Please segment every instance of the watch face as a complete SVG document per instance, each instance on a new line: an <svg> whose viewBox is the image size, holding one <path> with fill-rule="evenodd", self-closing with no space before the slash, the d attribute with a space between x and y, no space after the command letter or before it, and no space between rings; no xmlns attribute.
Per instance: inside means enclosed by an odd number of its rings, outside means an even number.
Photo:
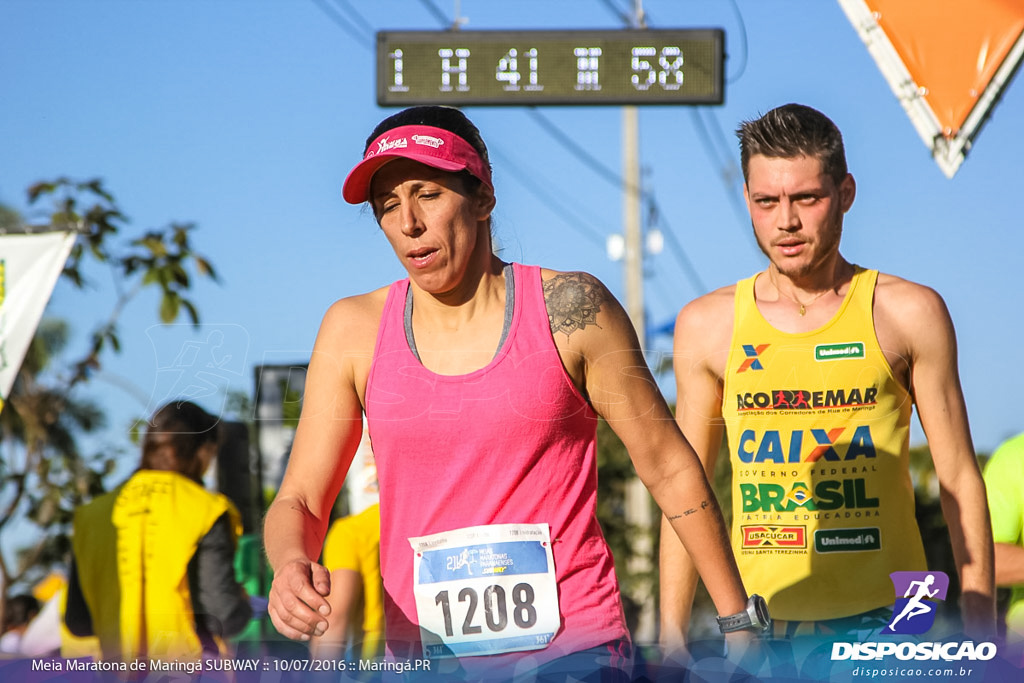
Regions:
<svg viewBox="0 0 1024 683"><path fill-rule="evenodd" d="M766 626L770 623L770 617L766 601L760 596L753 596L753 602L758 621L761 625Z"/></svg>

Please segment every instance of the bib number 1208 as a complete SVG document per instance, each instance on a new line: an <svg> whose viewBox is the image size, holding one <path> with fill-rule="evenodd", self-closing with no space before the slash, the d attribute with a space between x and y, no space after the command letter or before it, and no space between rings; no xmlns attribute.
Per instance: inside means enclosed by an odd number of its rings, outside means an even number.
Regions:
<svg viewBox="0 0 1024 683"><path fill-rule="evenodd" d="M410 539L413 555L413 592L423 652L429 658L484 656L539 649L548 647L560 628L561 618L549 526L545 524L496 524L464 528Z"/></svg>
<svg viewBox="0 0 1024 683"><path fill-rule="evenodd" d="M483 620L489 630L496 633L504 630L508 625L509 606L505 589L499 585L491 585L484 589L482 597L483 607ZM537 613L534 604L534 589L529 583L519 583L512 588L511 605L512 620L521 629L532 628L537 622ZM477 620L477 615L480 597L475 589L467 587L458 592L458 603L468 603L461 629L463 636L482 633L482 627ZM452 613L448 590L442 590L435 596L435 604L441 607L446 635L451 638L454 634Z"/></svg>

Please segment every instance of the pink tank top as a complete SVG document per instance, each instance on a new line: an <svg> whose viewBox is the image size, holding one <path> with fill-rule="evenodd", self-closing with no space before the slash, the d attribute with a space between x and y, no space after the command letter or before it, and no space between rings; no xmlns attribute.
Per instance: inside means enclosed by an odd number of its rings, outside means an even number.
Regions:
<svg viewBox="0 0 1024 683"><path fill-rule="evenodd" d="M381 521L381 567L385 593L386 637L390 654L419 658L419 630L413 590L413 553L408 539L467 527L492 524L549 524L562 627L544 650L464 658L461 664L508 664L528 656L538 665L557 657L628 636L610 552L596 518L596 416L565 371L551 333L538 268L513 264L514 302L510 325L499 349L489 365L465 375L443 376L426 369L410 349L403 320L409 280L393 283L386 300L366 390L366 411L379 477Z"/></svg>

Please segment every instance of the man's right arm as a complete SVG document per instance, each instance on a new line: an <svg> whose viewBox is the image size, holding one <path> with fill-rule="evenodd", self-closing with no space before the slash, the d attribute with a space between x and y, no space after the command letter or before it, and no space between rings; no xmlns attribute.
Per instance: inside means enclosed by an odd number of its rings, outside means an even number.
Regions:
<svg viewBox="0 0 1024 683"><path fill-rule="evenodd" d="M731 313L731 298L715 293L691 303L681 311L677 318L674 339L674 365L677 393L676 422L700 459L709 482L712 478L724 430L721 418L720 370L716 367L725 363L722 353L727 354L728 343L721 345L722 332L714 330L720 324L723 306ZM660 591L661 644L666 654L684 649L698 577L696 569L692 560L666 518L663 515L659 557Z"/></svg>

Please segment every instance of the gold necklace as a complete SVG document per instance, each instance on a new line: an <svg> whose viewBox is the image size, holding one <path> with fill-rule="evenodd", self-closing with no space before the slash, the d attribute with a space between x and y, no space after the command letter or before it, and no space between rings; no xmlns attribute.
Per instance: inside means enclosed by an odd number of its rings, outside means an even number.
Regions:
<svg viewBox="0 0 1024 683"><path fill-rule="evenodd" d="M798 312L800 316L805 316L806 312L806 307L811 305L817 300L834 289L834 286L819 293L806 303L802 303L794 297L782 292L775 280L773 270L769 267L768 269L769 279L779 294L790 300L798 306L800 307Z"/></svg>

